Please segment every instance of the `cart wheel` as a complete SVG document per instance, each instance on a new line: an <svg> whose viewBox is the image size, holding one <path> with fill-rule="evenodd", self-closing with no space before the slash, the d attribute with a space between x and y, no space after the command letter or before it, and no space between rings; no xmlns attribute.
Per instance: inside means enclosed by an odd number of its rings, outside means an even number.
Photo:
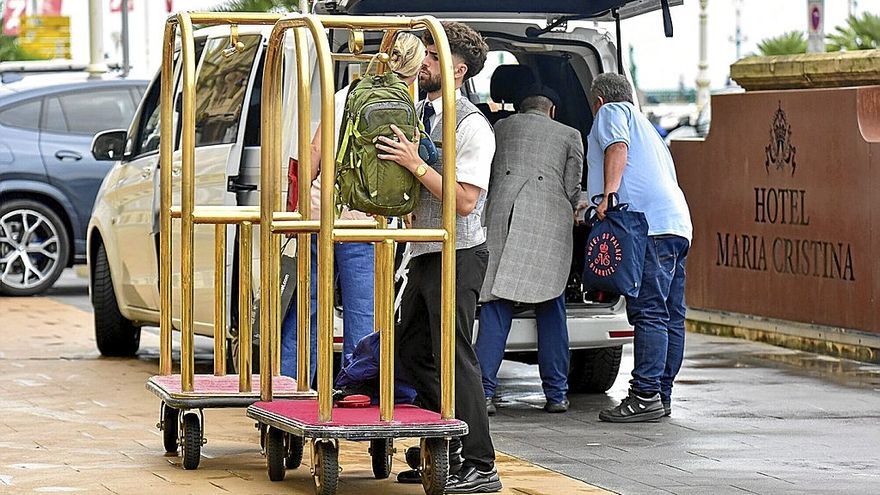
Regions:
<svg viewBox="0 0 880 495"><path fill-rule="evenodd" d="M268 476L271 481L282 481L285 477L286 470L285 465L286 450L285 449L285 434L282 430L269 426L266 437L266 454L268 469Z"/></svg>
<svg viewBox="0 0 880 495"><path fill-rule="evenodd" d="M163 442L166 453L178 454L179 415L179 411L169 406L163 402L161 407L162 419L161 428L163 431Z"/></svg>
<svg viewBox="0 0 880 495"><path fill-rule="evenodd" d="M394 452L392 439L377 439L371 441L369 451L371 455L373 475L377 479L384 479L388 478L391 472Z"/></svg>
<svg viewBox="0 0 880 495"><path fill-rule="evenodd" d="M257 425L259 429L260 433L260 443L261 451L265 456L266 446L266 440L267 430L268 426L259 422Z"/></svg>
<svg viewBox="0 0 880 495"><path fill-rule="evenodd" d="M313 484L316 495L334 495L336 492L339 474L338 455L338 450L336 444L331 441L316 441L314 445L313 468Z"/></svg>
<svg viewBox="0 0 880 495"><path fill-rule="evenodd" d="M303 456L304 445L304 441L302 437L297 436L290 434L286 436L288 444L286 462L286 467L290 469L296 469L301 465Z"/></svg>
<svg viewBox="0 0 880 495"><path fill-rule="evenodd" d="M189 470L194 470L199 466L202 441L202 430L199 417L196 413L185 413L183 420L182 442L183 460L183 468Z"/></svg>
<svg viewBox="0 0 880 495"><path fill-rule="evenodd" d="M406 449L405 454L405 460L411 469L420 469L421 465L421 451L420 447L413 446Z"/></svg>
<svg viewBox="0 0 880 495"><path fill-rule="evenodd" d="M421 441L421 478L424 489L427 495L444 495L449 469L449 464L448 441L442 438L423 438Z"/></svg>

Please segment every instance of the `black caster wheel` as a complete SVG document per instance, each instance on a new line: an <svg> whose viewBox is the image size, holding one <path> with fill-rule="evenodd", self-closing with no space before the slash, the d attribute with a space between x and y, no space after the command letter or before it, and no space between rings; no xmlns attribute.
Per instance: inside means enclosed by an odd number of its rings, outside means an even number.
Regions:
<svg viewBox="0 0 880 495"><path fill-rule="evenodd" d="M266 437L267 433L268 425L263 424L258 422L255 426L259 429L260 435L260 443L261 451L265 456L266 444Z"/></svg>
<svg viewBox="0 0 880 495"><path fill-rule="evenodd" d="M373 475L377 479L387 479L391 473L394 449L392 439L377 439L371 441L369 451L371 455Z"/></svg>
<svg viewBox="0 0 880 495"><path fill-rule="evenodd" d="M422 484L425 491L426 495L444 495L449 471L449 464L448 441L442 438L423 438L421 441L421 474Z"/></svg>
<svg viewBox="0 0 880 495"><path fill-rule="evenodd" d="M421 451L420 447L413 446L406 449L405 454L405 460L408 465L411 469L420 469L421 465Z"/></svg>
<svg viewBox="0 0 880 495"><path fill-rule="evenodd" d="M199 466L201 447L203 443L202 426L199 415L195 413L185 413L183 419L182 437L183 467L187 470L194 470Z"/></svg>
<svg viewBox="0 0 880 495"><path fill-rule="evenodd" d="M338 456L338 449L336 443L332 441L315 441L313 449L313 481L314 491L316 495L335 495L337 489L339 473Z"/></svg>
<svg viewBox="0 0 880 495"><path fill-rule="evenodd" d="M301 465L303 456L304 444L303 438L295 435L288 434L286 435L287 443L287 455L285 460L285 464L288 469L296 469Z"/></svg>
<svg viewBox="0 0 880 495"><path fill-rule="evenodd" d="M169 406L163 402L161 406L161 419L160 428L163 432L163 441L165 452L169 454L178 454L179 422L179 411Z"/></svg>
<svg viewBox="0 0 880 495"><path fill-rule="evenodd" d="M286 470L285 464L286 458L285 437L287 436L283 431L273 427L269 427L266 436L266 446L265 446L268 469L268 476L271 481L281 481L285 478Z"/></svg>

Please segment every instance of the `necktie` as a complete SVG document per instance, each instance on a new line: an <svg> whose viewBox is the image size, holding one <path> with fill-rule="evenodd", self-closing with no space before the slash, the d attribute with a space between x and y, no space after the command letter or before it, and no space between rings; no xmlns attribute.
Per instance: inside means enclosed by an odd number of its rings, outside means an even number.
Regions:
<svg viewBox="0 0 880 495"><path fill-rule="evenodd" d="M430 102L426 102L424 107L422 120L426 134L429 135L431 134L431 125L430 121L431 117L435 115L435 111L433 106Z"/></svg>

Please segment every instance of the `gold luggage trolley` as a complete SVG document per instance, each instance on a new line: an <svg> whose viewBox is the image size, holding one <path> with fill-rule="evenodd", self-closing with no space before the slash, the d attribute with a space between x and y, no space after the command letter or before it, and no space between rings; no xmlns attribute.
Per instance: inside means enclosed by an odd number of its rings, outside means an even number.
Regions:
<svg viewBox="0 0 880 495"><path fill-rule="evenodd" d="M283 398L315 397L306 378L297 380L279 375L280 366L279 337L268 337L269 319L279 319L278 312L261 311L261 364L271 365L271 373L252 375L252 315L251 290L252 226L270 219L290 225L309 226L300 213L279 211L265 218L258 207L212 206L195 206L195 71L193 25L230 25L229 56L233 56L244 46L238 42L238 25L273 25L282 15L258 13L183 13L170 16L165 27L161 81L160 112L161 118L160 170L160 345L159 374L148 379L145 387L162 400L158 428L163 431L163 441L166 452L175 453L182 447L182 464L185 469L196 469L199 464L202 446L205 442L203 408L245 407L259 400L258 390L267 382ZM214 374L194 374L193 297L194 260L193 250L195 224L215 224ZM226 374L226 225L239 225L239 374ZM180 208L172 207L172 186L173 122L172 113L174 94L174 49L178 28L181 37L182 89L181 137L182 171ZM172 218L179 218L181 226L181 314L178 328L181 333L180 374L172 374ZM299 248L298 281L308 283L310 277L308 239L305 233L305 249ZM308 369L309 333L299 331L299 364ZM287 445L286 460L290 466L298 465L302 456L302 442ZM307 292L298 301L299 317L308 325L310 299ZM299 187L299 205L309 205L309 186L306 182ZM300 176L309 176L309 160L300 160ZM260 195L265 209L272 209L265 201L272 196L265 187ZM261 289L265 295L266 278L262 278ZM267 292L277 299L276 290ZM310 142L299 145L308 149ZM277 321L271 328L278 331ZM281 190L275 179L273 186Z"/></svg>
<svg viewBox="0 0 880 495"><path fill-rule="evenodd" d="M422 483L427 495L444 494L448 471L448 439L468 434L467 424L454 418L455 192L455 154L443 154L442 229L388 229L384 219L379 219L379 229L341 229L341 222L335 219L334 181L322 180L320 229L318 235L318 399L274 400L269 363L261 363L261 401L249 406L246 414L267 428L266 449L270 480L284 479L285 447L295 439L311 439L313 481L316 494L325 495L335 494L339 474L338 439L371 441L374 466L392 455L390 438L421 438ZM279 155L281 44L285 31L292 29L296 32L308 29L316 44L321 88L321 129L322 175L335 178L333 60L361 60L353 54L332 54L324 28L348 28L357 36L362 29L386 31L378 57L392 48L395 31L428 28L435 40L440 60L444 115L455 112L451 54L445 32L434 17L372 17L289 15L277 22L269 39L263 83L263 155L269 168L262 169L262 226L271 223L279 197L276 188L267 199L268 178L277 176ZM393 245L395 241L422 242L442 242L441 373L441 413L407 405L394 405ZM376 244L376 326L380 334L380 397L378 406L333 409L331 384L332 360L334 242L372 242ZM271 232L262 229L262 277L273 276L279 255L270 241ZM446 147L455 148L455 119L443 119L442 137ZM278 284L264 282L260 285L270 293L270 304L276 304ZM301 112L298 121L300 136L309 129L309 122ZM305 81L300 71L298 85L301 96ZM277 338L278 332L271 331L271 338Z"/></svg>

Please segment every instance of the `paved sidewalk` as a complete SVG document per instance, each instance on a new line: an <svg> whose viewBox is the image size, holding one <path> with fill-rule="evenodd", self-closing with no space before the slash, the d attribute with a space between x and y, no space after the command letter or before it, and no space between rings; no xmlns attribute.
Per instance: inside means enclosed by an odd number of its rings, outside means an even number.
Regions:
<svg viewBox="0 0 880 495"><path fill-rule="evenodd" d="M183 471L179 457L163 457L160 433L156 428L160 401L144 389L145 380L157 370L158 340L153 332L143 332L140 359L111 359L99 357L95 346L90 312L47 298L0 298L0 493L67 492L132 494L147 493L177 494L190 493L312 493L307 456L302 468L288 472L285 482L268 482L264 458L260 457L257 431L241 410L206 410L206 444L199 470ZM608 493L591 485L500 453L498 466L505 488L503 493L523 495ZM339 494L423 494L421 487L373 479L366 444L343 443ZM405 467L400 448L393 469L395 474Z"/></svg>

